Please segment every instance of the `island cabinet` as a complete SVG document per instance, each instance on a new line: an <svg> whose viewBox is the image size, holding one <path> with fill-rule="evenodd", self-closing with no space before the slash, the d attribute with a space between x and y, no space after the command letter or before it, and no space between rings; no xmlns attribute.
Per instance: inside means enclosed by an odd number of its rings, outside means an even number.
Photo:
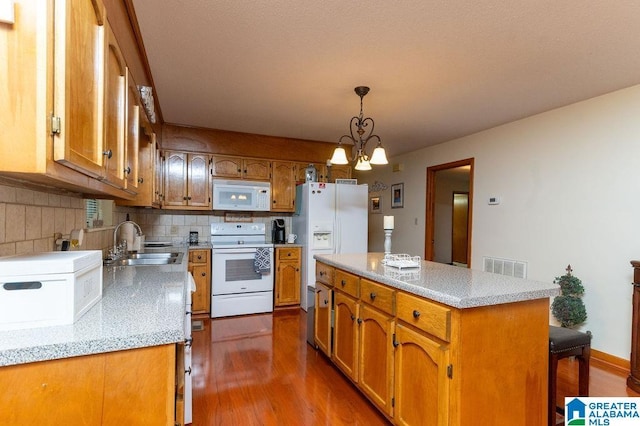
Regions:
<svg viewBox="0 0 640 426"><path fill-rule="evenodd" d="M110 425L114 424L147 425L167 425L182 424L182 420L176 416L176 404L180 399L178 383L180 376L184 377L184 368L179 359L180 345L169 344L156 346L24 364L0 367L0 386L4 391L0 395L0 425Z"/></svg>
<svg viewBox="0 0 640 426"><path fill-rule="evenodd" d="M380 410L388 416L393 416L393 395L394 351L393 340L395 325L394 313L396 292L388 287L383 286L361 277L360 282L359 339L359 387Z"/></svg>
<svg viewBox="0 0 640 426"><path fill-rule="evenodd" d="M211 200L210 171L211 158L208 154L192 153L173 151L165 151L163 160L164 166L164 193L162 207L166 209L210 210L212 206Z"/></svg>
<svg viewBox="0 0 640 426"><path fill-rule="evenodd" d="M120 147L123 141L124 122L125 72L124 63L108 27L104 4L99 0L57 0L44 2L24 1L18 0L15 5L16 12L14 24L0 24L0 62L7 65L0 75L0 86L8 90L0 98L0 115L5 118L0 136L0 173L9 177L78 192L131 199L132 195L123 190L122 164L124 152Z"/></svg>
<svg viewBox="0 0 640 426"><path fill-rule="evenodd" d="M332 317L333 295L334 268L318 262L316 266L315 299L314 338L315 345L330 358L332 351Z"/></svg>
<svg viewBox="0 0 640 426"><path fill-rule="evenodd" d="M297 305L300 303L300 287L301 277L300 273L301 265L301 247L276 247L276 264L274 306L279 307Z"/></svg>
<svg viewBox="0 0 640 426"><path fill-rule="evenodd" d="M196 286L196 290L192 296L192 310L193 314L206 314L210 313L211 295L211 250L207 249L193 249L189 251L188 270L193 276Z"/></svg>
<svg viewBox="0 0 640 426"><path fill-rule="evenodd" d="M322 273L332 269L334 276L334 315L333 336L321 346L334 349L326 352L334 363L380 410L393 424L406 425L428 424L440 426L486 424L497 425L511 425L514 418L527 419L528 425L546 425L546 409L548 346L548 297L473 307L453 307L374 279L318 261L315 268ZM330 315L317 308L316 327ZM323 329L320 335L316 329L316 344L320 347L319 341L332 333ZM316 281L317 295L326 291L321 282ZM322 299L316 298L317 307Z"/></svg>
<svg viewBox="0 0 640 426"><path fill-rule="evenodd" d="M332 358L334 363L354 382L358 383L358 359L359 325L361 321L359 317L359 305L357 301L359 290L359 277L340 270L335 270L334 303L334 337Z"/></svg>

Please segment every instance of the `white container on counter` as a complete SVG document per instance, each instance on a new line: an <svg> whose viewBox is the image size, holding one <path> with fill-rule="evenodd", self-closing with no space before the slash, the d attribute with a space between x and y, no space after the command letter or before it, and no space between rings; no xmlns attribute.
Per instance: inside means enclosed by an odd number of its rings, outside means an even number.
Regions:
<svg viewBox="0 0 640 426"><path fill-rule="evenodd" d="M62 251L0 257L0 331L71 324L77 320L102 298L102 252L98 250L89 251Z"/></svg>

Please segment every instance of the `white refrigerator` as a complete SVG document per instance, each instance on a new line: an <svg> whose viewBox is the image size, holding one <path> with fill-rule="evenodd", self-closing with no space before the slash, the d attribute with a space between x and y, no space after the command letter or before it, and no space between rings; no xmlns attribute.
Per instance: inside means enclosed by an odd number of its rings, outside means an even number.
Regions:
<svg viewBox="0 0 640 426"><path fill-rule="evenodd" d="M301 291L300 290L301 306L305 311L315 303L308 293L308 286L315 287L315 261L313 256L317 254L350 253L367 253L368 241L368 185L333 184L329 183L312 182L297 186L296 203L296 212L292 219L293 233L297 234L297 243L302 245Z"/></svg>

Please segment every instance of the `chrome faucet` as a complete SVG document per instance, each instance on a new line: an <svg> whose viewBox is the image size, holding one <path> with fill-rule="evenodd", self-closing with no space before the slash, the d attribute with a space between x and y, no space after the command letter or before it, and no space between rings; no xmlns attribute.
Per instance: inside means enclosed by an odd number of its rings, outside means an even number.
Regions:
<svg viewBox="0 0 640 426"><path fill-rule="evenodd" d="M114 230L113 239L113 256L119 257L122 253L127 251L126 243L122 246L117 243L117 233L121 225L128 223L132 224L137 230L137 236L142 236L143 234L141 228L138 224L134 222L129 220L125 220L117 225Z"/></svg>

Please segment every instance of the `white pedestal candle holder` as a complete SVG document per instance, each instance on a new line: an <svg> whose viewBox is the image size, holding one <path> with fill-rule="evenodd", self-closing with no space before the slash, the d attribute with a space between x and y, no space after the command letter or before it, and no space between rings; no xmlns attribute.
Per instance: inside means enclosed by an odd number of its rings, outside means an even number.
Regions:
<svg viewBox="0 0 640 426"><path fill-rule="evenodd" d="M390 254L391 252L391 237L393 230L391 229L385 229L384 231L385 235L384 246L384 251L385 255Z"/></svg>

